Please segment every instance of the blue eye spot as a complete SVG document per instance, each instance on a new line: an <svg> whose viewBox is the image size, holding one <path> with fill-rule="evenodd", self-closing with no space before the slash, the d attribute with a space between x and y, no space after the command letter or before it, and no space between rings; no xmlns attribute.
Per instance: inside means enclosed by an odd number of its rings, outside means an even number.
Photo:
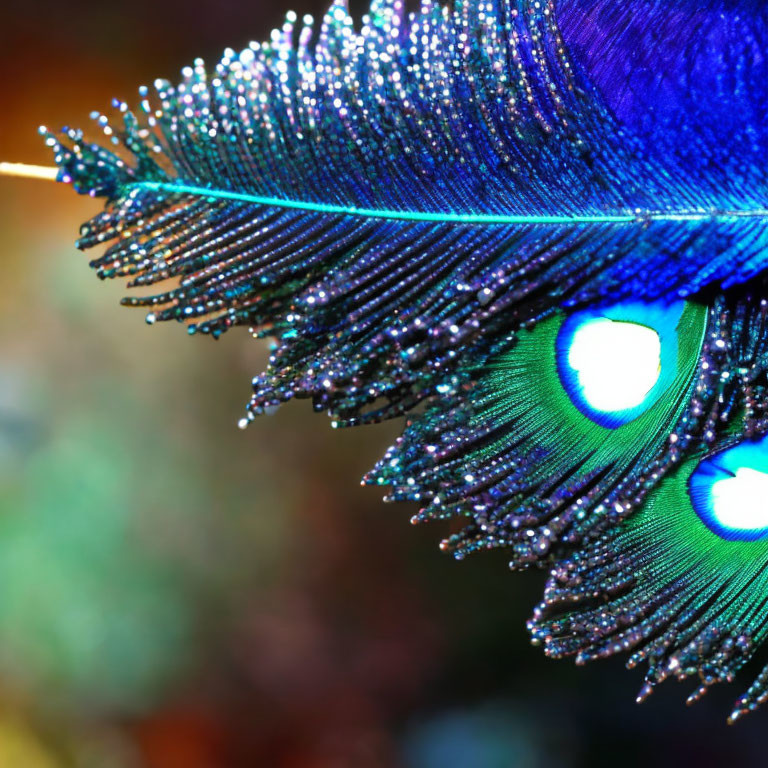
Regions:
<svg viewBox="0 0 768 768"><path fill-rule="evenodd" d="M768 436L759 441L746 442L701 462L689 479L689 490L694 510L708 528L721 538L729 540L752 541L768 538Z"/></svg>
<svg viewBox="0 0 768 768"><path fill-rule="evenodd" d="M683 301L672 304L631 302L577 312L564 322L556 342L556 357L560 380L570 399L583 415L600 425L612 429L633 421L654 405L675 380L678 352L678 327L684 308Z"/></svg>

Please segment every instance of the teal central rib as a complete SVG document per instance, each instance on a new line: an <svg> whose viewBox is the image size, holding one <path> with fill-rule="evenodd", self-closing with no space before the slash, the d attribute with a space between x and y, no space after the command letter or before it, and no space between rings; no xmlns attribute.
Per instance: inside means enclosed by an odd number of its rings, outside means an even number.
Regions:
<svg viewBox="0 0 768 768"><path fill-rule="evenodd" d="M746 211L722 211L640 212L636 214L601 215L524 215L439 213L370 209L302 201L296 201L176 183L140 182L132 188L153 191L160 191L247 203L255 205L335 215L417 222L486 225L554 225L585 224L618 224L655 221L665 222L686 221L697 222L746 218L768 218L768 209L758 209Z"/></svg>

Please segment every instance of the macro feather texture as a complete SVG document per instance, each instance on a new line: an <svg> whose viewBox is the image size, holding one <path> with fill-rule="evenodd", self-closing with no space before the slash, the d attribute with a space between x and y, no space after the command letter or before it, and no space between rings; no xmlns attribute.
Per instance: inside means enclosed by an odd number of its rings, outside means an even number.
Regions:
<svg viewBox="0 0 768 768"><path fill-rule="evenodd" d="M692 506L687 481L700 463L739 444L754 445L767 430L768 340L763 274L768 262L768 11L759 0L456 0L451 7L424 0L418 13L406 13L401 0L374 0L359 32L342 1L334 3L318 27L291 14L269 42L226 54L211 72L198 60L176 87L162 80L140 91L140 110L115 102L116 118L93 115L106 136L99 145L77 130L44 133L64 180L80 192L105 198L105 211L83 226L79 247L107 246L93 264L102 278L123 277L134 287L157 286L157 293L124 300L148 311L147 321L176 320L215 338L237 324L276 341L267 371L257 377L243 426L270 407L304 396L344 427L407 415L406 431L365 480L391 487L391 498L422 502L416 521L463 516L469 525L443 545L459 557L479 549L508 546L513 568L546 565L553 574L530 630L552 656L576 654L582 660L634 648L633 662L649 661L648 690L675 668L702 675L703 685L731 678L764 638L768 611L758 597L765 545L751 542L755 578L747 579L714 555L656 570L641 585L634 574L658 546L673 560L685 529L701 526L702 550L741 547L745 542L722 543ZM651 334L660 352L646 392L628 406L604 412L590 404L573 346L580 330ZM765 672L736 710L752 709L766 693ZM739 595L755 601L751 612L731 609Z"/></svg>

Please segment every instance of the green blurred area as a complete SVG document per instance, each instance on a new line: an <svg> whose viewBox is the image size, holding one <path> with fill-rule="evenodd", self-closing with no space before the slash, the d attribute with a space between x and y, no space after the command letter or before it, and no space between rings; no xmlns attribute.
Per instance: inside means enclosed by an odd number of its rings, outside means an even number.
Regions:
<svg viewBox="0 0 768 768"><path fill-rule="evenodd" d="M140 314L117 306L124 286L98 283L73 245L79 224L97 211L99 205L56 185L0 177L0 768L274 768L509 768L590 766L763 764L762 713L729 732L722 723L733 691L719 692L693 712L682 709L685 692L671 687L639 710L632 701L640 680L615 661L584 670L545 661L528 643L523 624L543 582L542 574L509 575L502 552L456 564L436 550L446 528L410 528L413 508L382 506L378 490L360 488L358 480L400 432L400 423L337 433L305 403L293 403L242 432L236 426L250 393L249 381L264 365L268 348L238 328L219 342L190 337L179 326L146 327ZM113 96L130 99L140 83L171 76L198 54L212 59L225 47L264 37L282 15L280 4L223 0L139 0L126 4L12 0L0 17L0 159L48 163L35 132L37 125L86 124L89 111L106 107ZM321 12L323 1L291 2L297 12Z"/></svg>

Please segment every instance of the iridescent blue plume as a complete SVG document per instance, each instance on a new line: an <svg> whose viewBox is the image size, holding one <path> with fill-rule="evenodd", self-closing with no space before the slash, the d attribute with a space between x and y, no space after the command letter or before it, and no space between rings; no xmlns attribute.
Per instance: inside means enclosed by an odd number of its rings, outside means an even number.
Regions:
<svg viewBox="0 0 768 768"><path fill-rule="evenodd" d="M146 308L148 323L173 319L214 338L237 324L276 341L267 371L256 377L244 425L266 409L296 397L309 398L343 427L409 414L404 435L366 479L391 488L391 498L421 501L417 520L465 516L469 526L443 545L458 556L490 547L509 547L513 568L545 564L555 569L546 599L530 627L553 655L599 655L650 642L650 685L663 678L658 665L685 657L686 669L709 670L720 642L700 640L714 627L737 639L711 679L726 679L764 636L747 626L768 618L763 606L746 616L707 603L708 620L686 620L700 583L736 583L712 558L681 574L671 568L633 587L638 544L670 534L661 508L709 531L712 517L689 511L690 491L681 478L707 460L768 431L768 336L763 273L768 264L768 8L757 0L456 0L450 8L425 0L417 13L405 14L402 0L374 0L358 33L343 1L336 1L318 27L291 14L269 42L226 55L211 72L198 60L176 87L162 80L140 91L140 110L116 102L117 119L94 115L107 137L96 145L76 130L45 134L65 182L107 202L104 212L82 227L80 247L108 246L93 264L101 277L126 277L132 287L158 286L156 294L125 299L125 304ZM739 492L702 484L695 491L710 511ZM628 596L607 604L608 619L589 603L620 583ZM746 708L764 694L759 681ZM663 618L647 619L665 601Z"/></svg>

